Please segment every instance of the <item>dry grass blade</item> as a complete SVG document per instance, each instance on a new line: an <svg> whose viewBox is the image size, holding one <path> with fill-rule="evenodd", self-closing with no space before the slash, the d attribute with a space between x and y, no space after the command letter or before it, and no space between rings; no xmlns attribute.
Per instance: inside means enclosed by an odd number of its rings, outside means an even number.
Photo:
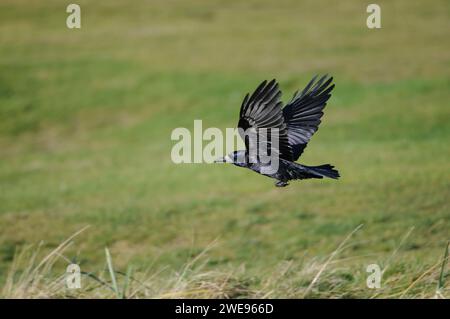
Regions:
<svg viewBox="0 0 450 319"><path fill-rule="evenodd" d="M400 298L403 298L411 289L413 287L427 275L429 274L441 265L441 267L440 274L438 282L438 288L436 292L436 296L440 297L442 296L441 291L444 285L444 270L446 263L448 259L448 250L450 242L446 244L446 250L444 254L444 258L440 261L431 267L420 276L414 281L404 290L400 296Z"/></svg>
<svg viewBox="0 0 450 319"><path fill-rule="evenodd" d="M394 251L390 256L386 262L386 266L384 267L382 271L382 275L384 274L390 265L393 259L396 255L400 249L403 245L406 240L411 234L413 231L415 227L413 225L401 240L399 244Z"/></svg>
<svg viewBox="0 0 450 319"><path fill-rule="evenodd" d="M363 224L361 224L355 228L340 244L335 251L334 250L328 259L322 266L310 284L307 288L303 296L305 298L316 283L319 279L321 275L328 265L334 258L342 249L349 239L361 228L362 228Z"/></svg>
<svg viewBox="0 0 450 319"><path fill-rule="evenodd" d="M33 298L48 297L52 295L54 291L61 289L63 276L58 276L49 281L48 275L56 260L62 256L62 252L70 246L72 240L81 233L86 230L90 226L85 226L64 241L43 258L40 262L36 264L37 259L41 248L41 243L37 249L33 250L31 256L28 261L24 260L28 255L27 254L32 248L31 246L22 250L22 251L15 259L9 273L5 286L2 291L2 296L9 298ZM22 264L26 265L22 271L19 269ZM46 289L40 289L45 283ZM20 276L16 277L19 272ZM44 283L42 282L48 280Z"/></svg>

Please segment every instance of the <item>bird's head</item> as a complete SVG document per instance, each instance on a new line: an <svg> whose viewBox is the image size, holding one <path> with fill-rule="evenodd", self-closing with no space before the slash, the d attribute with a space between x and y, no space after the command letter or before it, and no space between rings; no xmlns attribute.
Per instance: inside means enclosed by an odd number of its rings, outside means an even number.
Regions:
<svg viewBox="0 0 450 319"><path fill-rule="evenodd" d="M246 155L244 150L239 150L241 151L235 151L229 154L224 157L215 160L215 163L229 163L233 164L237 166L246 166Z"/></svg>

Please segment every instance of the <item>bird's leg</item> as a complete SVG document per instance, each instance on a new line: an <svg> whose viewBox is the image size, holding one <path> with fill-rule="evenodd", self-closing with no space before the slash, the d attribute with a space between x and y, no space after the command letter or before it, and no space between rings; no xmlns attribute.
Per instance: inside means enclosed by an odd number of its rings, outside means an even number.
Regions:
<svg viewBox="0 0 450 319"><path fill-rule="evenodd" d="M285 187L290 184L286 183L288 182L283 181L279 180L281 181L277 181L275 184L276 187Z"/></svg>

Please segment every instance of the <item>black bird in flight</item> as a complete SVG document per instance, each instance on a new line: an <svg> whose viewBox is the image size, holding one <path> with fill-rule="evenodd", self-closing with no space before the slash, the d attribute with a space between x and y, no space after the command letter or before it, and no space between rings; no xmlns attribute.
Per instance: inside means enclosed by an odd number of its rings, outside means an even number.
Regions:
<svg viewBox="0 0 450 319"><path fill-rule="evenodd" d="M333 78L326 75L318 79L316 75L301 92L296 92L290 102L282 109L281 92L275 79L269 82L263 81L251 96L246 95L241 107L238 125L239 132L245 143L246 149L234 152L216 161L229 163L250 169L260 174L276 179L275 187L286 187L289 180L316 178L321 179L325 177L336 179L340 177L339 172L332 165L328 164L317 166L307 166L295 162L299 158L312 136L318 129L324 109L334 87L332 83ZM277 154L277 170L267 169L272 162L262 162L259 155L251 151L252 135L242 133L252 131L258 148L262 146L268 148L267 154ZM272 138L278 138L278 147L275 147ZM270 129L275 129L276 133L271 134Z"/></svg>

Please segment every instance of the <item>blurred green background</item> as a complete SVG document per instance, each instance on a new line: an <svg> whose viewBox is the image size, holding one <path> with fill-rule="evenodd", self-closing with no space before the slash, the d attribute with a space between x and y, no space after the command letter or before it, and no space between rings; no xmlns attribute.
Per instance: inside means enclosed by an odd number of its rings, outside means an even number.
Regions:
<svg viewBox="0 0 450 319"><path fill-rule="evenodd" d="M0 2L0 283L4 278L17 247L42 241L49 250L87 224L92 226L77 239L68 257L77 258L83 269L93 271L104 266L104 246L108 246L119 269L131 264L138 268L167 266L176 269L216 239L219 245L209 253L209 269L231 269L244 265L254 287L278 263L288 260L300 262L306 258L325 258L358 224L365 224L342 253L339 267L347 276L338 277L343 290L361 289L355 296L365 295L365 266L370 263L385 264L409 229L415 227L395 256L395 264L386 276L398 287L405 287L440 259L450 234L450 148L450 1L377 1L382 10L382 28L374 31L366 27L368 1L130 1L76 1L81 7L82 28L74 31L66 27L68 1L30 1L4 0ZM235 127L242 97L265 79L278 78L286 101L296 89L303 88L314 74L333 74L336 86L321 125L299 162L307 164L333 163L343 175L339 181L312 180L293 183L285 189L275 189L271 180L232 166L199 164L176 165L171 162L171 131L177 127L193 128L193 119L203 119L203 127ZM436 282L421 282L421 289L434 289Z"/></svg>

